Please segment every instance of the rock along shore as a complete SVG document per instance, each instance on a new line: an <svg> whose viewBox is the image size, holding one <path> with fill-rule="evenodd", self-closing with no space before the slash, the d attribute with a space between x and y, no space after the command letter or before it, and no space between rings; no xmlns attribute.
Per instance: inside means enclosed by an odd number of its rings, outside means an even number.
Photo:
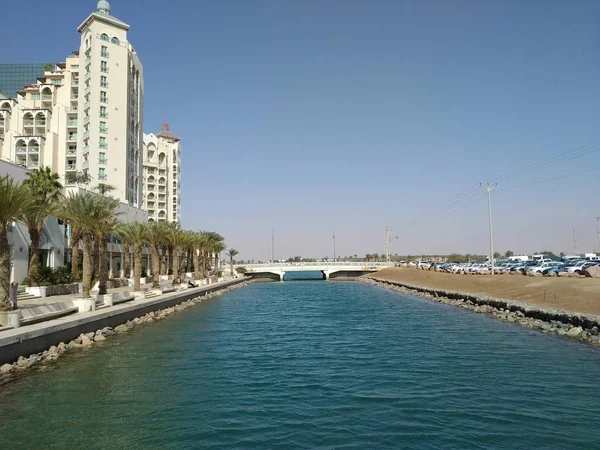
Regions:
<svg viewBox="0 0 600 450"><path fill-rule="evenodd" d="M443 304L467 309L476 313L486 314L501 320L519 325L546 333L552 333L574 339L600 347L600 317L575 313L552 309L517 301L489 297L470 293L440 290L408 285L400 282L382 279L375 276L360 277L358 281L403 293L431 300Z"/></svg>
<svg viewBox="0 0 600 450"><path fill-rule="evenodd" d="M247 281L226 287L220 290L200 295L189 300L183 301L177 305L154 311L149 312L115 327L104 327L93 332L83 333L76 338L66 343L62 342L52 346L40 353L35 353L28 356L21 356L12 363L7 363L0 366L0 385L14 380L31 370L46 370L50 364L55 363L60 357L73 352L87 349L95 345L101 344L113 335L126 333L141 325L150 324L167 318L172 315L185 310L200 303L206 299L222 295L227 292L247 285L251 281Z"/></svg>

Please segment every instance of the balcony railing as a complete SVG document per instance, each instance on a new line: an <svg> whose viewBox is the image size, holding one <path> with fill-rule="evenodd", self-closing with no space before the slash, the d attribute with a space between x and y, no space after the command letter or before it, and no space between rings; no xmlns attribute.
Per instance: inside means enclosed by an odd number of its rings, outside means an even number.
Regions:
<svg viewBox="0 0 600 450"><path fill-rule="evenodd" d="M108 67L102 67L101 66L100 71L104 73L108 73L109 71Z"/></svg>
<svg viewBox="0 0 600 450"><path fill-rule="evenodd" d="M24 126L33 126L34 122L33 120L24 120L23 123Z"/></svg>
<svg viewBox="0 0 600 450"><path fill-rule="evenodd" d="M70 141L76 141L78 137L78 135L76 134L71 134L67 136L67 140Z"/></svg>
<svg viewBox="0 0 600 450"><path fill-rule="evenodd" d="M100 86L104 88L108 88L109 84L108 82L102 82L101 81Z"/></svg>
<svg viewBox="0 0 600 450"><path fill-rule="evenodd" d="M78 86L79 84L79 80L77 79L72 79L71 85L72 84L74 86Z"/></svg>
<svg viewBox="0 0 600 450"><path fill-rule="evenodd" d="M101 164L106 165L107 163L107 158L99 158L99 164Z"/></svg>
<svg viewBox="0 0 600 450"><path fill-rule="evenodd" d="M107 180L107 175L102 173L98 173L98 179L101 180L105 180L103 181Z"/></svg>
<svg viewBox="0 0 600 450"><path fill-rule="evenodd" d="M89 152L89 146L84 146L83 148L83 152L84 154Z"/></svg>
<svg viewBox="0 0 600 450"><path fill-rule="evenodd" d="M91 63L91 57L87 57L85 60L86 65L87 64Z"/></svg>
<svg viewBox="0 0 600 450"><path fill-rule="evenodd" d="M16 152L19 153L26 153L27 151L27 147L22 146L20 147L16 147Z"/></svg>
<svg viewBox="0 0 600 450"><path fill-rule="evenodd" d="M44 101L51 101L52 99L52 95L44 94L46 95L42 95L41 98Z"/></svg>
<svg viewBox="0 0 600 450"><path fill-rule="evenodd" d="M106 118L108 117L108 113L107 112L103 113L101 112L99 115L100 118Z"/></svg>
<svg viewBox="0 0 600 450"><path fill-rule="evenodd" d="M108 58L109 56L109 52L107 51L101 51L101 57L103 57Z"/></svg>
<svg viewBox="0 0 600 450"><path fill-rule="evenodd" d="M106 127L99 127L99 132L102 133L106 133L108 132L108 128Z"/></svg>
<svg viewBox="0 0 600 450"><path fill-rule="evenodd" d="M89 166L89 161L85 160L87 161L83 161L82 166L84 168L88 168Z"/></svg>
<svg viewBox="0 0 600 450"><path fill-rule="evenodd" d="M90 116L88 115L87 114L84 118L84 124L87 124L90 120Z"/></svg>
<svg viewBox="0 0 600 450"><path fill-rule="evenodd" d="M67 171L76 171L76 165L67 165L66 168Z"/></svg>
<svg viewBox="0 0 600 450"><path fill-rule="evenodd" d="M90 102L88 101L84 103L84 109L88 109L90 106Z"/></svg>
<svg viewBox="0 0 600 450"><path fill-rule="evenodd" d="M85 92L86 94L90 92L91 88L91 86L87 86L84 90L84 94Z"/></svg>
<svg viewBox="0 0 600 450"><path fill-rule="evenodd" d="M39 147L35 146L32 146L28 148L28 152L31 153L39 153Z"/></svg>
<svg viewBox="0 0 600 450"><path fill-rule="evenodd" d="M89 131L84 131L83 136L84 139L88 137L89 137Z"/></svg>
<svg viewBox="0 0 600 450"><path fill-rule="evenodd" d="M100 102L105 103L109 102L108 101L107 97L100 97Z"/></svg>
<svg viewBox="0 0 600 450"><path fill-rule="evenodd" d="M67 126L72 127L76 127L78 123L78 121L76 120L70 120L67 122Z"/></svg>
<svg viewBox="0 0 600 450"><path fill-rule="evenodd" d="M39 161L35 160L32 160L28 166L28 168L38 168L39 166Z"/></svg>
<svg viewBox="0 0 600 450"><path fill-rule="evenodd" d="M77 150L76 148L72 149L71 148L67 149L67 155L75 155L77 154Z"/></svg>
<svg viewBox="0 0 600 450"><path fill-rule="evenodd" d="M99 148L104 149L108 148L107 147L107 143L104 143L100 142L99 144Z"/></svg>
<svg viewBox="0 0 600 450"><path fill-rule="evenodd" d="M67 107L67 112L72 113L77 113L77 107L75 106L69 106L71 107Z"/></svg>

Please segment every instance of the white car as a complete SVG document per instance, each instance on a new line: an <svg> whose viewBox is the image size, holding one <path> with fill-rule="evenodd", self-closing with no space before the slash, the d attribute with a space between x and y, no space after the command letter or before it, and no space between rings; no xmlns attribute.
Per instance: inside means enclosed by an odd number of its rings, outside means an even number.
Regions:
<svg viewBox="0 0 600 450"><path fill-rule="evenodd" d="M419 261L417 267L426 269L430 268L432 263L431 262L423 261Z"/></svg>
<svg viewBox="0 0 600 450"><path fill-rule="evenodd" d="M529 271L538 273L543 273L543 271L549 268L557 265L557 263L555 262L549 261L545 261L540 264L533 266L528 269Z"/></svg>

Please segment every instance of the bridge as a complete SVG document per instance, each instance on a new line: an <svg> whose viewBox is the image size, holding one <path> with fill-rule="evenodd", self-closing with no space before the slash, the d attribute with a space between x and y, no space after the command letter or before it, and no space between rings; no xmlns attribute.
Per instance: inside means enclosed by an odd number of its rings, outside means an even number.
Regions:
<svg viewBox="0 0 600 450"><path fill-rule="evenodd" d="M369 273L376 272L384 268L393 266L393 263L379 262L287 262L285 263L275 263L241 264L235 266L246 268L246 275L256 279L272 279L278 281L284 281L285 274L288 272L299 272L312 271L321 272L325 280L340 278L346 278L357 277Z"/></svg>

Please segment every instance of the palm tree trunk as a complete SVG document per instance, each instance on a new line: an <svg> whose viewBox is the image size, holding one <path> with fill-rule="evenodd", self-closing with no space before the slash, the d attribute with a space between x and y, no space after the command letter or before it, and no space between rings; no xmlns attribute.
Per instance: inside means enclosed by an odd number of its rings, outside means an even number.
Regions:
<svg viewBox="0 0 600 450"><path fill-rule="evenodd" d="M217 277L217 281L219 276L219 272L218 268L219 258L217 253L215 253L214 260L215 268L214 266L215 276Z"/></svg>
<svg viewBox="0 0 600 450"><path fill-rule="evenodd" d="M98 241L98 237L96 234L94 241L94 243L92 253L92 278L96 279L99 278L99 269L100 265L99 256L99 252L100 242Z"/></svg>
<svg viewBox="0 0 600 450"><path fill-rule="evenodd" d="M234 277L233 276L233 256L230 256L230 276Z"/></svg>
<svg viewBox="0 0 600 450"><path fill-rule="evenodd" d="M152 273L153 279L152 288L159 288L159 284L160 262L160 258L158 246L152 246Z"/></svg>
<svg viewBox="0 0 600 450"><path fill-rule="evenodd" d="M167 248L166 246L162 246L161 264L160 273L163 274L167 274Z"/></svg>
<svg viewBox="0 0 600 450"><path fill-rule="evenodd" d="M202 278L206 278L207 277L207 273L206 269L207 263L206 251L203 250L202 253L202 263L201 268L202 274Z"/></svg>
<svg viewBox="0 0 600 450"><path fill-rule="evenodd" d="M174 252L174 248L171 246L169 246L168 249L168 254L170 257L170 261L171 263L169 268L169 260L167 260L168 274L169 275L173 275L173 266L175 258Z"/></svg>
<svg viewBox="0 0 600 450"><path fill-rule="evenodd" d="M124 260L124 277L128 279L131 275L131 252L130 245L129 241L126 240L123 245L123 250L125 259Z"/></svg>
<svg viewBox="0 0 600 450"><path fill-rule="evenodd" d="M82 284L83 298L89 298L90 294L93 268L92 270L92 250L91 239L89 231L85 231L82 233L83 249L83 263Z"/></svg>
<svg viewBox="0 0 600 450"><path fill-rule="evenodd" d="M99 280L99 290L98 294L103 295L107 293L108 267L108 262L107 241L105 237L103 237L98 244L99 249L98 253L99 257L99 268L98 272Z"/></svg>
<svg viewBox="0 0 600 450"><path fill-rule="evenodd" d="M78 229L72 226L71 227L71 279L73 283L79 281L79 248L80 234Z"/></svg>
<svg viewBox="0 0 600 450"><path fill-rule="evenodd" d="M194 250L193 252L194 268L194 277L195 281L200 279L200 271L199 258L198 251Z"/></svg>
<svg viewBox="0 0 600 450"><path fill-rule="evenodd" d="M140 280L142 272L142 247L141 243L134 243L134 291L138 293L141 289L140 284Z"/></svg>
<svg viewBox="0 0 600 450"><path fill-rule="evenodd" d="M4 223L0 223L0 311L8 311L12 309L12 304L9 297L11 264L10 263L10 256L6 225Z"/></svg>
<svg viewBox="0 0 600 450"><path fill-rule="evenodd" d="M30 286L37 286L39 282L39 268L40 262L39 253L40 231L35 227L29 227L29 233L31 242L30 249L30 259L29 264L28 275L30 282Z"/></svg>
<svg viewBox="0 0 600 450"><path fill-rule="evenodd" d="M180 282L179 277L179 257L178 252L176 248L171 249L172 261L173 284L176 284Z"/></svg>

